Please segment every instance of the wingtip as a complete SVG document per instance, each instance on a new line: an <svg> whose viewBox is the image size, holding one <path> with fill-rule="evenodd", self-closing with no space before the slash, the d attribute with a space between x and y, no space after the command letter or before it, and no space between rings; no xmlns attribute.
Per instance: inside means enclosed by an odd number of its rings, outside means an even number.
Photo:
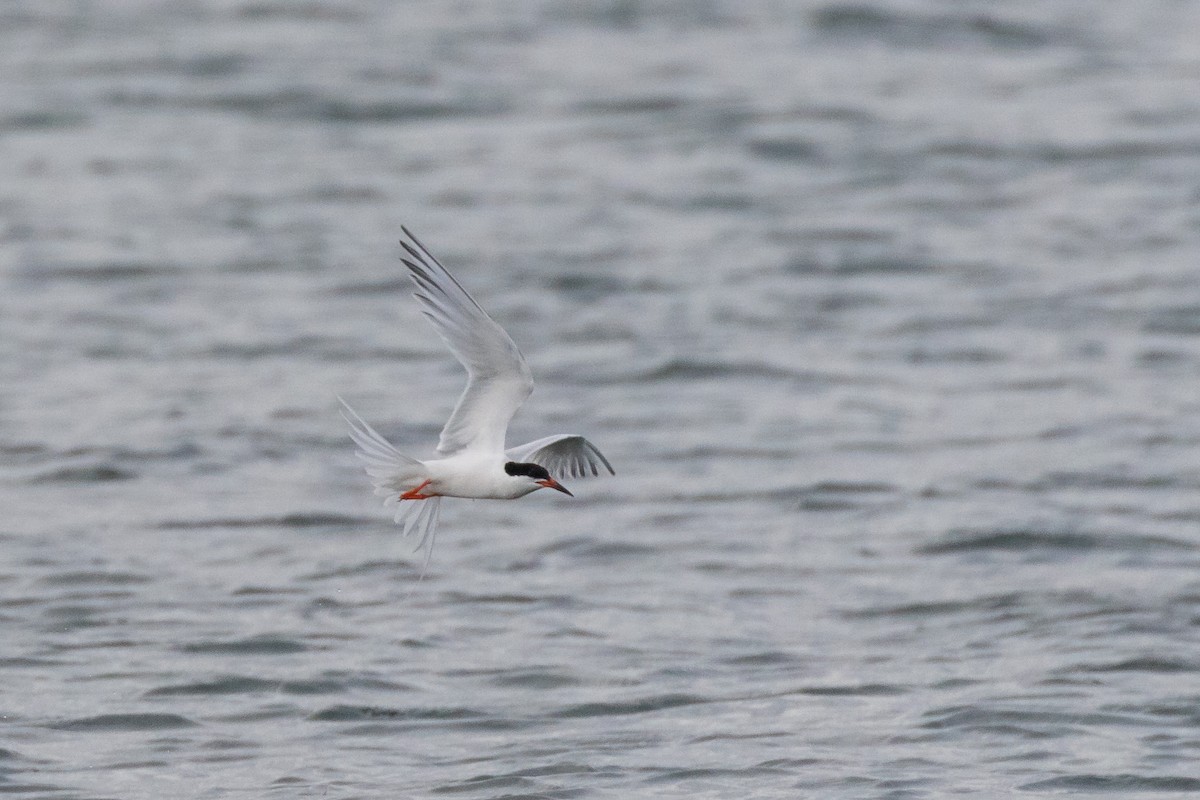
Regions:
<svg viewBox="0 0 1200 800"><path fill-rule="evenodd" d="M400 243L408 254L420 262L424 263L424 259L420 253L408 242L402 239Z"/></svg>
<svg viewBox="0 0 1200 800"><path fill-rule="evenodd" d="M425 259L414 251L413 245L426 256L435 261L436 260L420 240L405 226L401 224L401 229L405 236L411 241L412 245L402 239L401 244L408 250L418 257L419 261Z"/></svg>
<svg viewBox="0 0 1200 800"><path fill-rule="evenodd" d="M616 473L611 464L605 456L600 452L598 448L593 445L588 441L588 445L593 453L597 458L609 472L614 477ZM594 461L593 463L594 475L598 476L599 472L596 469Z"/></svg>
<svg viewBox="0 0 1200 800"><path fill-rule="evenodd" d="M350 405L348 403L340 394L334 394L341 407L339 410L339 414L349 423L353 422L351 415L357 416Z"/></svg>
<svg viewBox="0 0 1200 800"><path fill-rule="evenodd" d="M361 417L340 395L335 395L343 407L340 413L343 418L351 427L352 431L356 431L360 426L367 429L368 431L372 430L369 425Z"/></svg>

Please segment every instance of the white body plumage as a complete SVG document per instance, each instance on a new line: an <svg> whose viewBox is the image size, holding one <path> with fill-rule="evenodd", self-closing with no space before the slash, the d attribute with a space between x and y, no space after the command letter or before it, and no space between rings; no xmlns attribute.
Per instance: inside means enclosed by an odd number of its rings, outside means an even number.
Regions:
<svg viewBox="0 0 1200 800"><path fill-rule="evenodd" d="M463 452L447 458L424 461L425 477L431 482L422 492L445 497L510 500L519 498L544 487L527 476L507 474L504 469L507 458L486 454Z"/></svg>

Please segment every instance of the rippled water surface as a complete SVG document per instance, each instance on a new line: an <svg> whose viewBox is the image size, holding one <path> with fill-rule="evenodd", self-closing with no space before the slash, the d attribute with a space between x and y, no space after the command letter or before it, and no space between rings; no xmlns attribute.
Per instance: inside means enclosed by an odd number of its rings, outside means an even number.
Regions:
<svg viewBox="0 0 1200 800"><path fill-rule="evenodd" d="M565 2L416 3L255 0L16 2L0 8L0 793L37 798L712 797L1189 796L1200 790L1200 303L1200 2ZM513 441L576 430L602 447L619 476L572 484L576 500L541 492L516 503L447 501L429 575L371 494L336 410L339 392L405 449L428 452L463 378L411 299L399 263L399 225L410 225L518 340L541 383L513 426Z"/></svg>

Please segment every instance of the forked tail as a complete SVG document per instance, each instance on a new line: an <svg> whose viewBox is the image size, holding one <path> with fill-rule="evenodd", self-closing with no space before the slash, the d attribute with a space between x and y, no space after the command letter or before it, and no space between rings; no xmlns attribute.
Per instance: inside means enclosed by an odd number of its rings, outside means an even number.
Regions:
<svg viewBox="0 0 1200 800"><path fill-rule="evenodd" d="M339 395L338 399L343 407L342 415L351 428L351 437L359 449L358 455L366 464L366 472L371 477L381 497L408 489L404 484L420 477L424 469L420 461L402 453L367 423Z"/></svg>
<svg viewBox="0 0 1200 800"><path fill-rule="evenodd" d="M405 500L402 495L420 485L425 479L425 469L422 462L402 453L367 423L339 395L338 399L343 408L342 415L350 426L352 439L358 447L357 456L366 463L366 471L375 487L375 494L384 498L384 506L396 506L394 517L396 523L404 522L404 537L416 532L420 538L414 552L425 548L425 556L421 574L422 579L430 560L440 511L441 496L420 500Z"/></svg>

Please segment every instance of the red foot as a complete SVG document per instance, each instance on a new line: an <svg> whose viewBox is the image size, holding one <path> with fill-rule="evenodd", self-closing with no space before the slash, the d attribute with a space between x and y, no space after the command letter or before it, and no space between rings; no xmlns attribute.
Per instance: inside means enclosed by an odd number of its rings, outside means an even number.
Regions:
<svg viewBox="0 0 1200 800"><path fill-rule="evenodd" d="M433 494L422 494L420 491L430 484L432 480L426 480L416 487L399 495L399 499L404 500L418 500L427 499L437 496Z"/></svg>

